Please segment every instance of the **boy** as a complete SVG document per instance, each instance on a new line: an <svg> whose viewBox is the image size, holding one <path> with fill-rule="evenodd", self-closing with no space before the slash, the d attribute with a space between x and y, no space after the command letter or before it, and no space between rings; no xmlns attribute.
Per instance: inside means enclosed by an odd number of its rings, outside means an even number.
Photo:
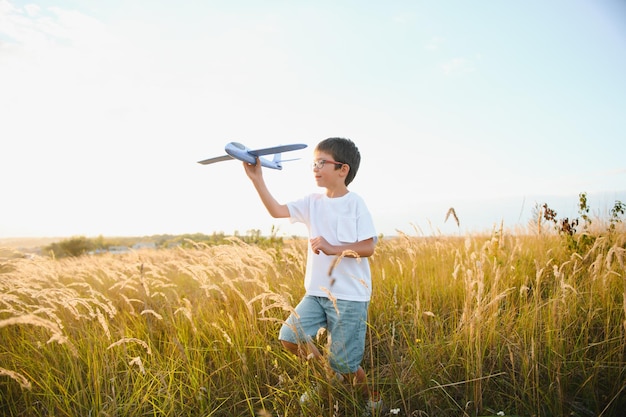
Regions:
<svg viewBox="0 0 626 417"><path fill-rule="evenodd" d="M308 227L309 237L306 271L304 282L306 294L296 308L297 315L291 314L280 330L279 339L287 350L303 358L311 357L320 358L321 354L311 341L321 327L325 327L331 338L329 362L338 379L352 381L368 400L367 414L382 409L382 401L372 396L367 385L367 378L360 364L364 355L368 304L371 296L371 276L368 260L359 259L371 256L374 252L377 239L372 219L362 199L347 188L357 173L360 163L360 152L352 140L341 138L329 138L319 142L314 151L313 171L317 185L325 189L325 194L312 194L296 201L285 204L278 203L269 191L263 179L261 165L258 160L255 166L244 162L245 170L270 215L275 218L290 218L290 222L302 222ZM304 394L300 401L306 401L309 394Z"/></svg>

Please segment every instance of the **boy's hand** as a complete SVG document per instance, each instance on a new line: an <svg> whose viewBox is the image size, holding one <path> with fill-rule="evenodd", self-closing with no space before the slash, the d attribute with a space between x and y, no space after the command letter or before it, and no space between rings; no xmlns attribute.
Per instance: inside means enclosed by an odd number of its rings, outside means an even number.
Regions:
<svg viewBox="0 0 626 417"><path fill-rule="evenodd" d="M256 160L256 165L253 165L249 163L243 161L243 165L247 175L253 182L256 182L257 180L262 179L262 167L258 156Z"/></svg>
<svg viewBox="0 0 626 417"><path fill-rule="evenodd" d="M277 202L268 189L263 179L261 160L257 157L255 165L243 162L244 168L246 173L251 180L263 203L271 216L275 218L286 218L290 216L288 206Z"/></svg>
<svg viewBox="0 0 626 417"><path fill-rule="evenodd" d="M335 247L327 242L326 239L320 236L310 239L311 248L315 254L319 254L320 251L327 255L331 255L335 254Z"/></svg>

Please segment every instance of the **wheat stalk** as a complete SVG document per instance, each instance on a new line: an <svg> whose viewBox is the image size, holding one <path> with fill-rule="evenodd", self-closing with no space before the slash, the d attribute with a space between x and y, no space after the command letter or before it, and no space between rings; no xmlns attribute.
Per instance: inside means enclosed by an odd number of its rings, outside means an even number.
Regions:
<svg viewBox="0 0 626 417"><path fill-rule="evenodd" d="M145 341L135 338L129 337L131 338L123 338L111 344L107 347L107 351L117 346L128 343L134 343L138 344L145 349L148 355L152 355L152 352L150 347Z"/></svg>
<svg viewBox="0 0 626 417"><path fill-rule="evenodd" d="M450 207L447 212L444 220L444 224L448 219L451 214L454 220L457 225L457 227L460 227L460 223L458 217L454 208L452 207Z"/></svg>
<svg viewBox="0 0 626 417"><path fill-rule="evenodd" d="M22 388L30 390L32 389L32 385L30 381L23 375L17 372L9 370L2 368L0 368L0 375L5 375L11 378L17 382L19 383Z"/></svg>

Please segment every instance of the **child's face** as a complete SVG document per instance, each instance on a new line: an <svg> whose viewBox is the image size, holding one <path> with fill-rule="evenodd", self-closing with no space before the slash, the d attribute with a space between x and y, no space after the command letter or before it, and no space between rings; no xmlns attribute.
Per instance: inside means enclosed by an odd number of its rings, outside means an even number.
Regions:
<svg viewBox="0 0 626 417"><path fill-rule="evenodd" d="M345 186L345 178L347 171L349 168L347 164L344 164L339 161L334 161L333 156L325 152L315 151L314 154L314 161L313 170L316 182L319 187L323 187L329 189L333 189L338 187ZM341 165L341 168L337 169L335 168ZM318 166L322 165L321 168Z"/></svg>

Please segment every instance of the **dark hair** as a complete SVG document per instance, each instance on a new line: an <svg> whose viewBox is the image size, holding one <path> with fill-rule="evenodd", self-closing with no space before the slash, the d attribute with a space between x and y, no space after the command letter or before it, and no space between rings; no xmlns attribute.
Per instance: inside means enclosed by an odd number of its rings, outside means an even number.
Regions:
<svg viewBox="0 0 626 417"><path fill-rule="evenodd" d="M325 152L331 155L335 161L347 164L350 168L349 172L345 179L345 184L346 186L352 182L359 168L361 158L360 153L357 147L350 139L335 137L322 140L316 147L316 151ZM340 169L341 165L336 165L335 169Z"/></svg>

